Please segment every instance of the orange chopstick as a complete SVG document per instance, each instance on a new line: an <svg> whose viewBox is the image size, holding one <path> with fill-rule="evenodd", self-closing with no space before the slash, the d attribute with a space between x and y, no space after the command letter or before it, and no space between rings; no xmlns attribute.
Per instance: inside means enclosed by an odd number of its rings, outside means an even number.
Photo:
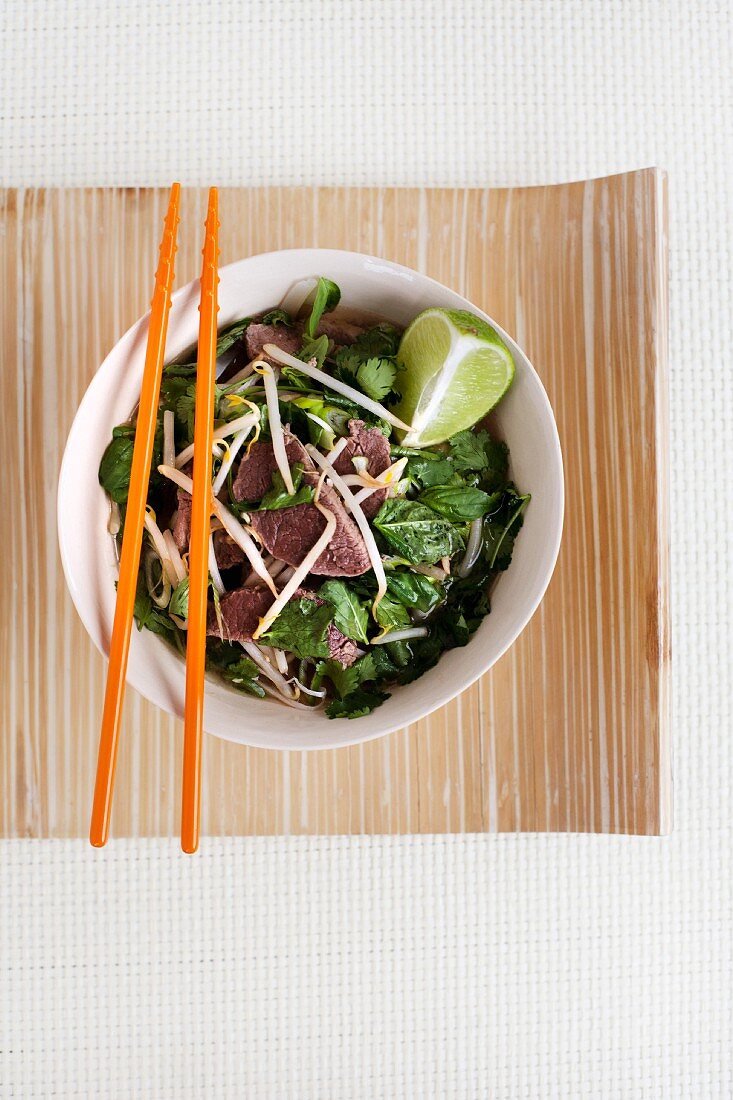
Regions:
<svg viewBox="0 0 733 1100"><path fill-rule="evenodd" d="M182 791L181 846L186 853L194 853L198 847L200 811L201 769L208 584L209 576L208 556L212 499L211 482L218 301L218 190L212 187L209 192L201 281L200 316L196 384L192 505L189 553L189 588Z"/></svg>
<svg viewBox="0 0 733 1100"><path fill-rule="evenodd" d="M100 848L107 842L116 766L120 722L124 693L149 481L173 281L181 184L173 183L161 243L153 293L145 362L136 428L111 641L90 830L90 843Z"/></svg>

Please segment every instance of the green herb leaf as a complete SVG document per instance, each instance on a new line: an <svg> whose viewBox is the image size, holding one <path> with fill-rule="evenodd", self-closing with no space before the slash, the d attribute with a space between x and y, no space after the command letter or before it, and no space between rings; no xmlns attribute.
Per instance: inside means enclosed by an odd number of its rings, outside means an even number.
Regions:
<svg viewBox="0 0 733 1100"><path fill-rule="evenodd" d="M305 326L305 335L311 338L315 337L317 328L323 314L332 311L339 303L341 295L339 287L332 281L324 277L319 277L310 314Z"/></svg>
<svg viewBox="0 0 733 1100"><path fill-rule="evenodd" d="M433 610L444 598L443 588L439 583L421 574L407 571L390 571L387 575L387 584L388 592L400 603L406 607L416 609L423 613L427 613Z"/></svg>
<svg viewBox="0 0 733 1100"><path fill-rule="evenodd" d="M485 488L497 487L506 481L508 466L508 449L505 443L493 440L487 431L473 431L468 429L454 435L449 441L451 458L455 469L458 473L480 473Z"/></svg>
<svg viewBox="0 0 733 1100"><path fill-rule="evenodd" d="M419 500L437 513L455 523L469 522L482 517L498 504L497 498L500 494L490 495L479 489L468 486L448 486L444 485L426 489L420 496Z"/></svg>
<svg viewBox="0 0 733 1100"><path fill-rule="evenodd" d="M240 691L262 698L266 696L264 689L258 681L260 671L256 664L247 657L243 657L219 670L222 677Z"/></svg>
<svg viewBox="0 0 733 1100"><path fill-rule="evenodd" d="M334 610L334 621L339 630L349 638L364 643L368 643L367 629L369 618L367 610L363 607L354 591L348 587L343 581L335 580L329 580L322 585L318 593L321 598L329 601Z"/></svg>
<svg viewBox="0 0 733 1100"><path fill-rule="evenodd" d="M115 427L112 439L105 450L101 460L98 475L100 484L112 500L119 504L127 501L134 445L134 429L129 429L130 434L115 434L120 430Z"/></svg>
<svg viewBox="0 0 733 1100"><path fill-rule="evenodd" d="M366 395L376 401L382 401L388 393L392 390L397 372L397 366L392 360L380 358L370 358L359 366L355 375L358 386Z"/></svg>
<svg viewBox="0 0 733 1100"><path fill-rule="evenodd" d="M322 369L329 349L330 343L328 336L324 335L317 337L312 337L304 336L301 349L298 354L298 358L305 362L315 359L318 367ZM310 387L314 386L312 380L309 380Z"/></svg>
<svg viewBox="0 0 733 1100"><path fill-rule="evenodd" d="M329 680L337 694L341 698L355 690L361 680L357 664L344 668L339 661L329 659L318 662L311 686L313 690L320 690L324 679Z"/></svg>
<svg viewBox="0 0 733 1100"><path fill-rule="evenodd" d="M177 586L173 592L168 608L169 615L175 615L184 620L188 620L189 592L189 579L187 575Z"/></svg>
<svg viewBox="0 0 733 1100"><path fill-rule="evenodd" d="M294 327L295 322L288 312L280 308L276 308L263 315L261 323L273 326L282 325L290 328Z"/></svg>
<svg viewBox="0 0 733 1100"><path fill-rule="evenodd" d="M394 357L397 352L401 336L400 330L388 322L381 322L358 336L351 347L357 351L362 358L379 357Z"/></svg>
<svg viewBox="0 0 733 1100"><path fill-rule="evenodd" d="M383 692L377 689L368 690L362 689L356 689L341 699L332 701L326 708L325 712L328 718L347 718L351 719L361 717L368 714L390 697L389 693Z"/></svg>
<svg viewBox="0 0 733 1100"><path fill-rule="evenodd" d="M295 491L292 495L288 493L279 470L274 470L272 474L272 482L273 486L263 497L258 510L277 510L299 504L312 502L314 495L314 489L308 485L302 485L303 471L303 463L296 463L290 468Z"/></svg>
<svg viewBox="0 0 733 1100"><path fill-rule="evenodd" d="M216 349L216 354L217 358L230 349L243 335L246 330L252 322L252 318L247 317L232 324L221 331L218 335Z"/></svg>
<svg viewBox="0 0 733 1100"><path fill-rule="evenodd" d="M505 499L501 510L485 521L483 530L484 538L483 554L490 570L504 571L511 562L515 538L523 523L523 514L531 498L529 494L520 497L511 487L505 494Z"/></svg>
<svg viewBox="0 0 733 1100"><path fill-rule="evenodd" d="M406 606L388 596L384 596L377 605L374 612L377 623L384 629L390 631L411 625L410 616Z"/></svg>
<svg viewBox="0 0 733 1100"><path fill-rule="evenodd" d="M426 457L411 458L408 463L406 471L407 475L416 485L425 488L441 485L446 485L453 481L461 482L450 460L443 457L431 460Z"/></svg>
<svg viewBox="0 0 733 1100"><path fill-rule="evenodd" d="M404 559L413 564L433 563L446 555L451 555L463 546L462 535L451 523L420 502L392 497L384 502L373 522L375 526Z"/></svg>
<svg viewBox="0 0 733 1100"><path fill-rule="evenodd" d="M329 602L320 606L312 599L292 599L275 620L270 629L260 637L265 644L292 651L298 657L329 657L329 650L327 635L329 626L333 621L333 609Z"/></svg>

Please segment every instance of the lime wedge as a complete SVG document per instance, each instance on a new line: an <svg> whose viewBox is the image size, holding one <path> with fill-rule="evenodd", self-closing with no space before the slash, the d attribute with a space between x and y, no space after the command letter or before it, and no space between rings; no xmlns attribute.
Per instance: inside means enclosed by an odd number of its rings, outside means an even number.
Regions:
<svg viewBox="0 0 733 1100"><path fill-rule="evenodd" d="M495 330L483 320L466 311L431 308L420 313L411 323L402 337L397 354L398 360L405 369L397 378L402 392L401 402L391 410L413 429L404 436L403 443L409 446L430 446L444 441L454 434L475 424L497 404L511 385L515 369L511 352Z"/></svg>

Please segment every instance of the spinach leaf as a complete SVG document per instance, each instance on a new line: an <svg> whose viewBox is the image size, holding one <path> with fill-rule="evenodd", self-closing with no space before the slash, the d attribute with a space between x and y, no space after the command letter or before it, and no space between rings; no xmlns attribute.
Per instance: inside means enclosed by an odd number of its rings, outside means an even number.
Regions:
<svg viewBox="0 0 733 1100"><path fill-rule="evenodd" d="M313 599L294 599L289 602L275 620L269 630L260 637L265 644L292 651L298 657L318 657L325 658L329 656L328 627L333 621L333 609L329 603L318 605Z"/></svg>
<svg viewBox="0 0 733 1100"><path fill-rule="evenodd" d="M439 604L444 597L444 593L440 584L421 574L412 572L395 570L387 574L387 584L388 592L399 602L409 608L414 608L424 613L429 612Z"/></svg>
<svg viewBox="0 0 733 1100"><path fill-rule="evenodd" d="M385 501L374 520L374 525L403 558L413 564L433 563L446 555L451 555L463 545L462 535L449 521L439 516L423 503L399 498L392 498Z"/></svg>
<svg viewBox="0 0 733 1100"><path fill-rule="evenodd" d="M113 429L113 437L105 450L100 463L98 475L100 485L114 502L119 504L127 502L134 445L134 427L122 425Z"/></svg>
<svg viewBox="0 0 733 1100"><path fill-rule="evenodd" d="M303 503L308 503L313 500L314 490L310 485L302 485L303 471L303 463L295 463L291 468L291 472L295 491L292 495L288 493L279 470L272 470L272 482L273 486L263 497L258 510L277 510Z"/></svg>
<svg viewBox="0 0 733 1100"><path fill-rule="evenodd" d="M368 714L390 697L389 693L383 692L375 688L370 690L358 688L341 699L332 701L326 708L325 712L328 718L357 718Z"/></svg>
<svg viewBox="0 0 733 1100"><path fill-rule="evenodd" d="M491 510L492 506L498 505L499 494L492 496L479 489L468 486L448 486L444 485L427 488L420 496L419 500L437 513L456 523L468 522L480 518Z"/></svg>
<svg viewBox="0 0 733 1100"><path fill-rule="evenodd" d="M319 277L310 314L305 326L305 335L311 338L315 337L316 330L323 314L332 311L338 305L341 296L339 287L332 281L324 277Z"/></svg>
<svg viewBox="0 0 733 1100"><path fill-rule="evenodd" d="M343 581L335 580L329 580L322 585L318 593L320 597L330 602L334 610L334 621L339 630L349 638L364 643L368 643L367 629L369 618L367 610L363 607L354 591L348 587Z"/></svg>

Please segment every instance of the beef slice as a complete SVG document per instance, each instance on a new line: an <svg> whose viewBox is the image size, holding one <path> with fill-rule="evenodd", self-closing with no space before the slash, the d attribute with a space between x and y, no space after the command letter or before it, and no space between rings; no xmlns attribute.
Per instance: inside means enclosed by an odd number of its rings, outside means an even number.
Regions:
<svg viewBox="0 0 733 1100"><path fill-rule="evenodd" d="M363 420L351 419L348 424L350 438L334 463L334 469L341 474L350 474L356 472L352 461L353 457L362 456L367 458L367 471L375 477L387 469L391 462L389 441L379 428L367 428ZM376 491L362 501L361 506L368 519L376 515L387 496L387 489Z"/></svg>
<svg viewBox="0 0 733 1100"><path fill-rule="evenodd" d="M272 444L266 441L257 441L251 446L249 453L242 458L235 478L232 484L232 495L236 501L259 501L272 487L272 474L277 467ZM291 466L298 462L307 468L312 468L313 464L302 443L294 435L286 434L285 439L286 455Z"/></svg>

